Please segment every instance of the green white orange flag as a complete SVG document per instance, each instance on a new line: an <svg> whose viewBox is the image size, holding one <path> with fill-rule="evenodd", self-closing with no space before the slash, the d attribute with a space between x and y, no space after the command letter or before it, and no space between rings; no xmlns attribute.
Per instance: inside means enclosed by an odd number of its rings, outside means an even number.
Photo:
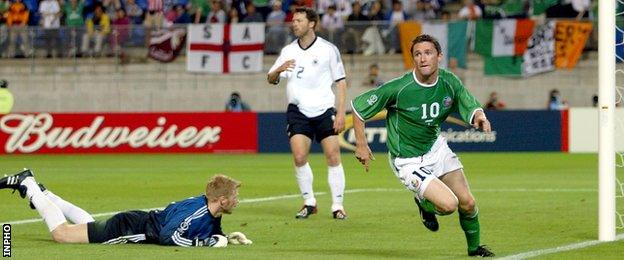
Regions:
<svg viewBox="0 0 624 260"><path fill-rule="evenodd" d="M529 38L532 34L534 25L534 21L527 19L502 19L500 20L478 20L476 28L476 35L475 52L487 57L497 57L522 56L527 48L527 43Z"/></svg>

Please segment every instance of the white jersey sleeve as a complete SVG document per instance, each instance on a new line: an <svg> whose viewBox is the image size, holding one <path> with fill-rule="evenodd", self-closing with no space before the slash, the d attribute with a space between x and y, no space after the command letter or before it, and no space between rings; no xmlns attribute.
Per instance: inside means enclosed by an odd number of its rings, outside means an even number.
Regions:
<svg viewBox="0 0 624 260"><path fill-rule="evenodd" d="M330 62L330 67L332 78L335 82L345 78L346 76L345 70L344 67L339 50L334 46L332 46L333 52L331 53Z"/></svg>
<svg viewBox="0 0 624 260"><path fill-rule="evenodd" d="M285 47L281 50L280 54L273 65L272 66L269 71L269 73L273 71L274 71L285 62L288 60L287 57L287 48ZM290 76L291 72L287 70L280 73L280 78L287 78Z"/></svg>

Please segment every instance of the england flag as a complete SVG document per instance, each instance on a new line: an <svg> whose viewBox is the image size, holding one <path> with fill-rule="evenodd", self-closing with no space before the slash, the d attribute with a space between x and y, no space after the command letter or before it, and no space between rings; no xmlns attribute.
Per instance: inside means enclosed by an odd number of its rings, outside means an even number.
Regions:
<svg viewBox="0 0 624 260"><path fill-rule="evenodd" d="M258 72L262 70L263 54L265 35L265 23L241 23L239 24L193 24L188 26L187 53L187 70L193 72L229 73L244 72Z"/></svg>

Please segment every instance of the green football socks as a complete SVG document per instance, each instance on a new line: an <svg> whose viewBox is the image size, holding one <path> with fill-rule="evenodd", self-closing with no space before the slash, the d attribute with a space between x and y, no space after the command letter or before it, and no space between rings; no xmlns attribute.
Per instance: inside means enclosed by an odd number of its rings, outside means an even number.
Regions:
<svg viewBox="0 0 624 260"><path fill-rule="evenodd" d="M461 227L465 234L467 242L468 252L472 252L476 250L480 244L480 226L478 218L478 209L473 215L467 215L459 211L459 220Z"/></svg>

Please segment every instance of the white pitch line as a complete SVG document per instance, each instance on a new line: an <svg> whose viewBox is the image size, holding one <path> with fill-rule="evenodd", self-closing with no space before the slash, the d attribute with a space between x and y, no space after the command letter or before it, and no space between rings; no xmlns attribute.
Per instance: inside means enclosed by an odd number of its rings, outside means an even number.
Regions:
<svg viewBox="0 0 624 260"><path fill-rule="evenodd" d="M512 260L519 259L523 259L535 257L550 254L573 250L580 249L597 245L613 241L607 241L591 240L577 243L560 246L546 249L542 249L503 257L498 259ZM615 242L624 239L624 234L620 234L616 236Z"/></svg>
<svg viewBox="0 0 624 260"><path fill-rule="evenodd" d="M591 192L596 191L595 189L474 189L473 192ZM247 199L243 199L238 203L248 203L272 201L284 199L297 198L301 195L298 194L293 194L289 195L285 195ZM345 193L374 192L402 192L407 190L405 189L393 189L377 188L375 189L358 189L346 190ZM34 219L29 219L6 222L4 224L18 225L39 222L43 220L40 218L32 218ZM108 212L92 214L93 217L110 216L118 213L122 211L114 211L112 212ZM326 192L316 192L315 195L326 195ZM153 208L149 209L142 209L147 211L152 210L161 209L163 208Z"/></svg>

